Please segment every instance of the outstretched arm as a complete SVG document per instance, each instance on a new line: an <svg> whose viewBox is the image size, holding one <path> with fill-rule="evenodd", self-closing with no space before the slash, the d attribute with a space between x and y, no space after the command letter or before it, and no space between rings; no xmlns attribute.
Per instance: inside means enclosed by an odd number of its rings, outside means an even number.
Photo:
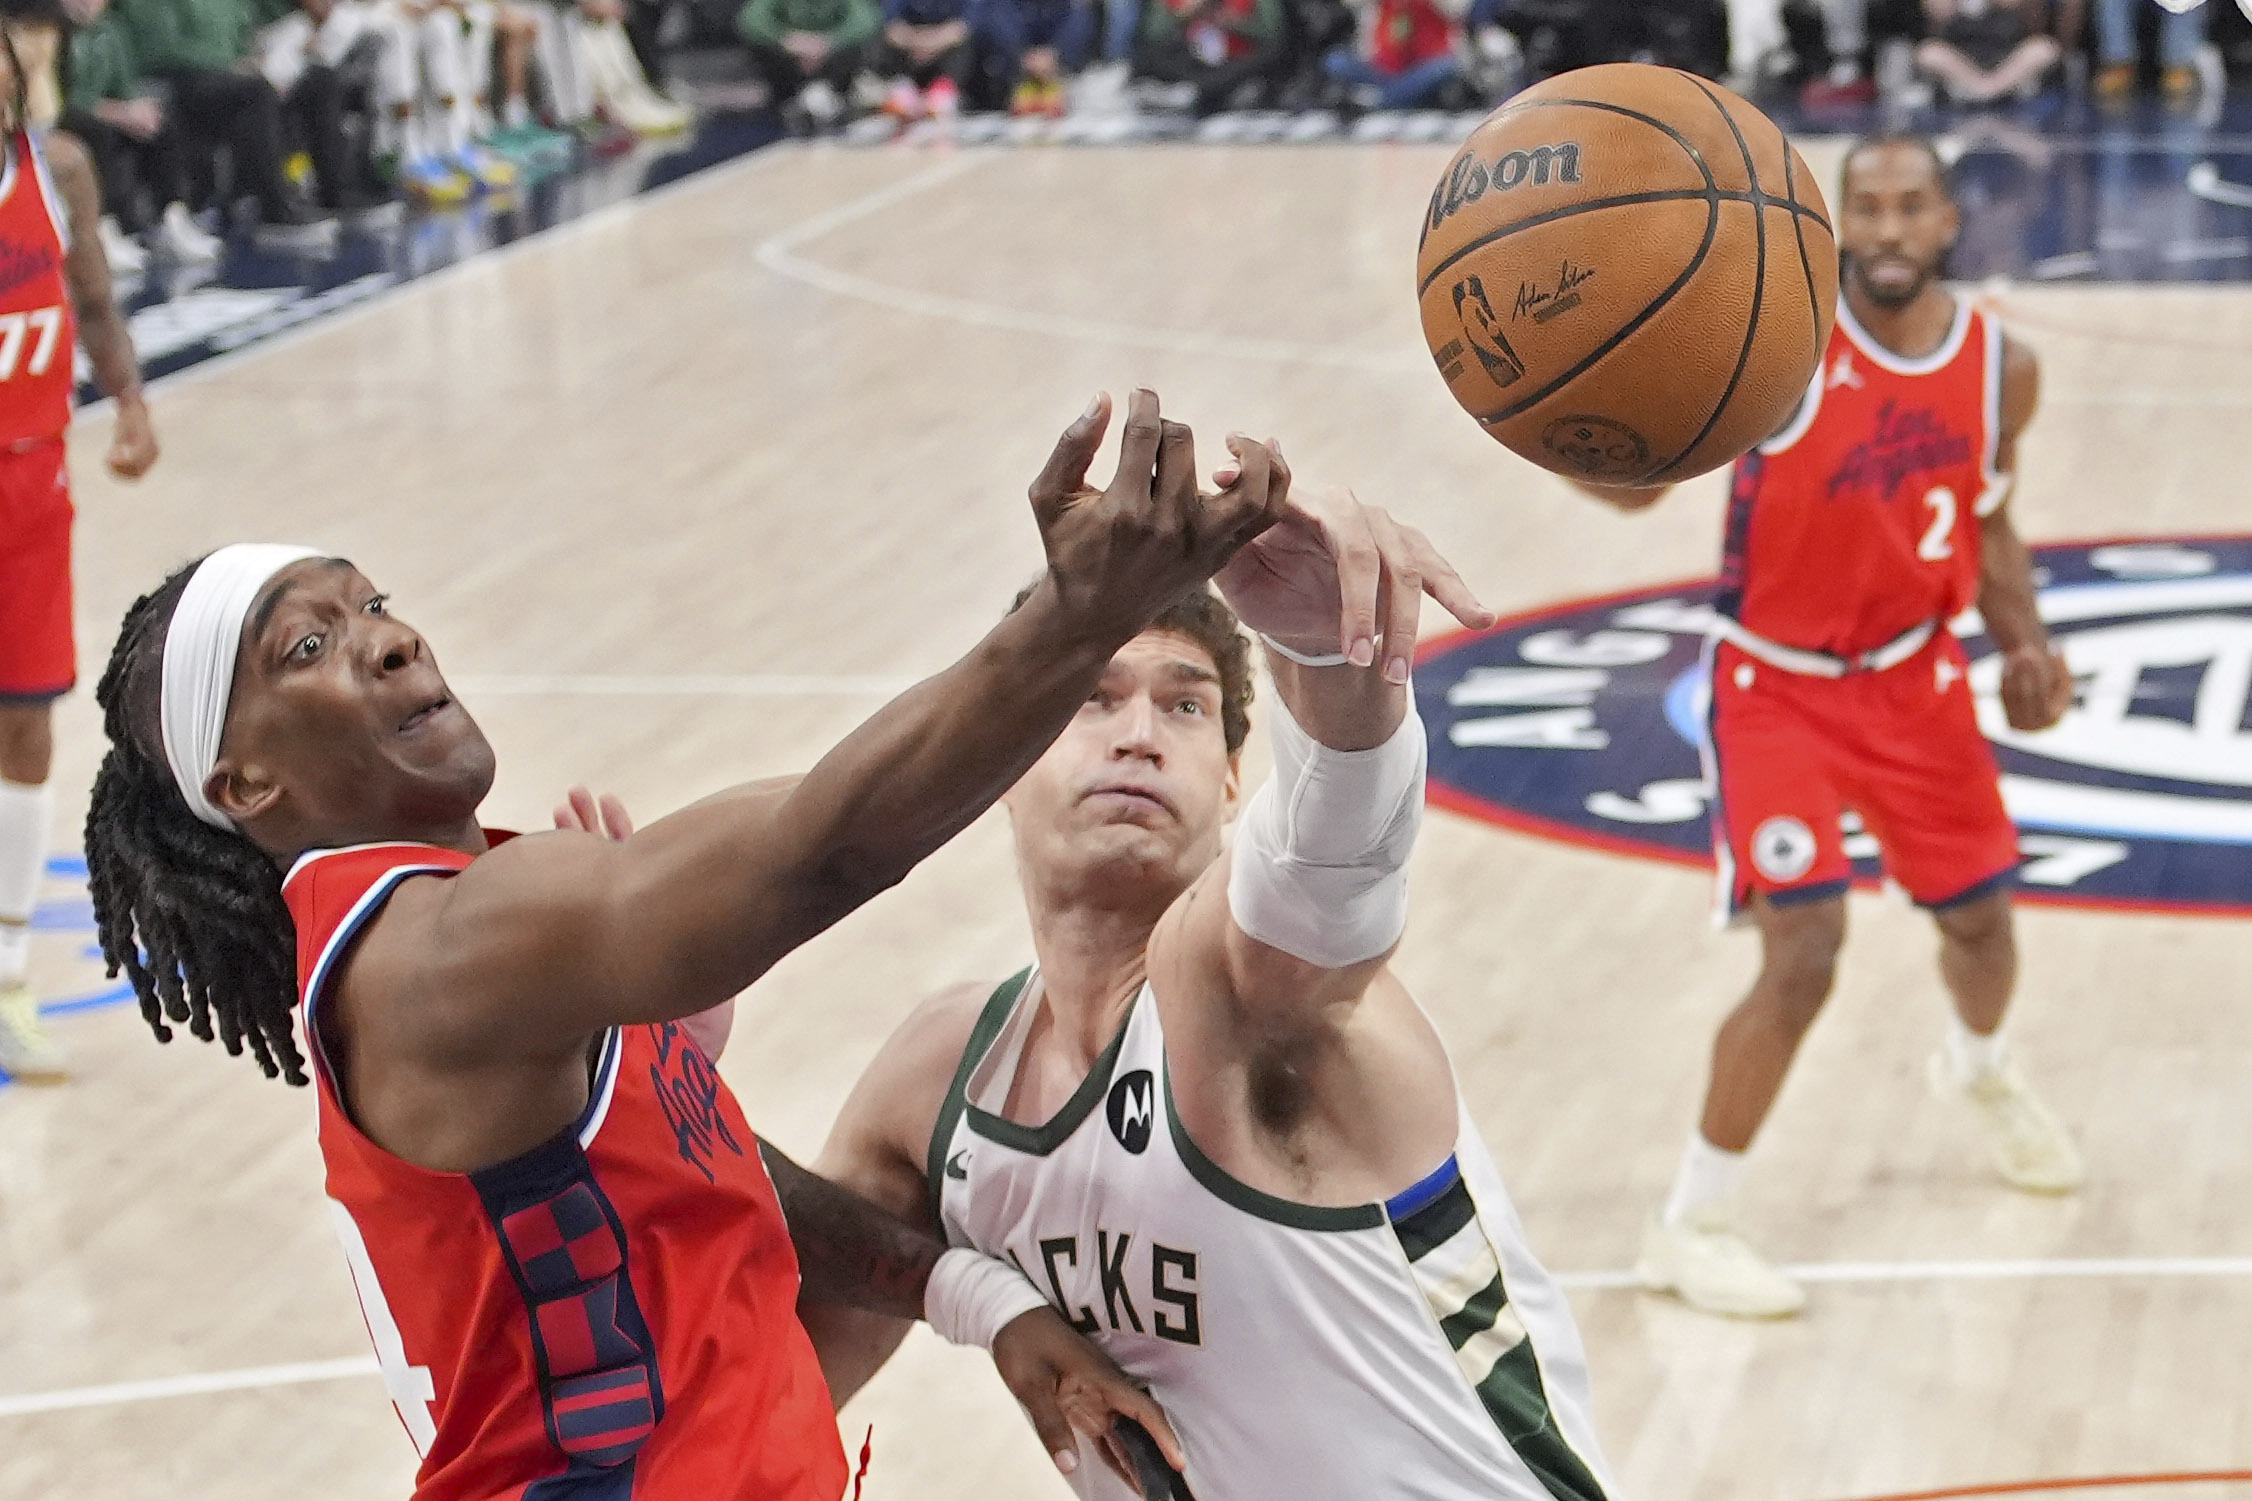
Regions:
<svg viewBox="0 0 2252 1501"><path fill-rule="evenodd" d="M115 428L107 465L120 478L135 479L146 473L158 458L158 444L143 393L137 358L125 319L116 304L110 271L99 233L100 201L98 182L88 154L75 137L60 131L47 135L43 152L64 204L71 235L63 267L81 342L87 351L99 386L115 403ZM66 349L55 356L67 361L72 355Z"/></svg>
<svg viewBox="0 0 2252 1501"><path fill-rule="evenodd" d="M1180 912L1184 953L1221 954L1233 996L1244 1013L1273 1022L1318 1016L1333 1003L1358 999L1401 935L1406 913L1405 868L1420 823L1425 744L1409 700L1409 677L1426 592L1465 625L1480 629L1493 619L1423 535L1340 490L1294 496L1283 520L1221 573L1220 586L1246 623L1263 635L1282 708L1273 721L1276 770L1240 818L1228 864L1224 904L1210 875Z"/></svg>
<svg viewBox="0 0 2252 1501"><path fill-rule="evenodd" d="M1981 500L1979 608L1989 634L2003 656L2002 701L2009 724L2019 731L2037 731L2054 725L2071 705L2074 679L2061 653L2055 651L2039 614L2031 558L2012 521L2009 504L2016 477L2019 443L2038 406L2039 366L2031 350L2013 340L2005 340L2002 384L2002 432L1997 451L1995 484Z"/></svg>
<svg viewBox="0 0 2252 1501"><path fill-rule="evenodd" d="M744 789L659 820L621 843L560 831L502 844L448 882L408 882L364 942L348 985L415 999L413 1006L353 1007L398 1030L388 1043L433 1065L465 1068L575 1054L586 1036L608 1025L671 1020L703 1011L741 990L786 953L889 886L988 807L1040 753L1093 687L1113 650L1168 601L1208 576L1268 522L1270 469L1264 449L1243 444L1237 480L1217 496L1198 496L1188 429L1160 421L1154 395L1135 393L1116 479L1101 493L1084 486L1084 473L1107 424L1103 401L1067 431L1032 493L1050 568L1025 605L998 624L967 658L885 706L799 780Z"/></svg>

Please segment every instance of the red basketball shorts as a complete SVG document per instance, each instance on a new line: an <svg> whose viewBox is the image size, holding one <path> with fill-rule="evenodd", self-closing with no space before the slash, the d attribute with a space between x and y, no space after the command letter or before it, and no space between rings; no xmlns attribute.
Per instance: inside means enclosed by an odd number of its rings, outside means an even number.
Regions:
<svg viewBox="0 0 2252 1501"><path fill-rule="evenodd" d="M1961 644L1944 630L1917 655L1888 670L1829 679L1793 673L1756 659L1725 642L1715 644L1710 733L1719 796L1713 835L1728 911L1739 911L1755 892L1782 906L1842 893L1852 876L1840 822L1850 810L1877 841L1886 873L1921 905L1941 909L1983 894L2008 877L2020 861L2016 833L2003 805L1993 753L1978 726Z"/></svg>
<svg viewBox="0 0 2252 1501"><path fill-rule="evenodd" d="M68 692L75 682L71 564L71 532L74 512L69 494L65 443L60 437L0 448L0 704L45 702Z"/></svg>

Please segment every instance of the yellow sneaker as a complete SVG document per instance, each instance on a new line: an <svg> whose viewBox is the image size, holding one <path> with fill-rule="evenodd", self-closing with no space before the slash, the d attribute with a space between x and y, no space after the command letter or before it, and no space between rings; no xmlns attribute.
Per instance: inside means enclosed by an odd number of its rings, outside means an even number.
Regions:
<svg viewBox="0 0 2252 1501"><path fill-rule="evenodd" d="M0 988L0 1070L17 1079L45 1082L58 1081L68 1076L67 1063L61 1050L48 1036L38 1016L37 1002L28 986L20 983Z"/></svg>
<svg viewBox="0 0 2252 1501"><path fill-rule="evenodd" d="M2028 1193L2063 1194L2076 1190L2085 1179L2084 1162L2064 1123L2033 1091L2014 1060L1985 1071L1964 1083L1944 1048L1931 1057L1927 1072L1934 1093L1969 1104L1984 1130L1991 1159L1999 1175L2013 1187Z"/></svg>
<svg viewBox="0 0 2252 1501"><path fill-rule="evenodd" d="M1726 1206L1712 1205L1675 1224L1654 1217L1647 1228L1635 1275L1646 1290L1673 1294L1696 1309L1721 1316L1743 1318L1785 1318L1799 1313L1807 1299L1801 1286L1766 1261L1734 1231Z"/></svg>

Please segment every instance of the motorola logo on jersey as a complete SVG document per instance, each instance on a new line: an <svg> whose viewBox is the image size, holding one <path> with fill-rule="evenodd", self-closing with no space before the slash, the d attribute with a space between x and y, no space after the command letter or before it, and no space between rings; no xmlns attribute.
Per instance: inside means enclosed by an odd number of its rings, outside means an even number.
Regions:
<svg viewBox="0 0 2252 1501"><path fill-rule="evenodd" d="M1151 1070L1137 1069L1117 1078L1108 1094L1106 1112L1110 1131L1127 1152L1138 1155L1147 1149L1153 1125L1155 1088Z"/></svg>
<svg viewBox="0 0 2252 1501"><path fill-rule="evenodd" d="M2252 914L2252 537L2107 541L2035 547L2043 613L2076 678L2076 702L2056 729L2031 735L2009 731L1997 699L2001 662L1974 613L1960 622L1982 725L1996 746L2005 800L2020 830L2022 896L2077 905ZM1430 732L1432 801L1512 828L1645 857L1709 865L1711 796L1697 750L1707 697L1702 655L1716 586L1708 580L1559 605L1433 645L1418 667L1418 703ZM1812 845L1811 830L1762 827L1755 852L1775 880ZM1862 881L1881 879L1879 847L1848 815L1846 848Z"/></svg>

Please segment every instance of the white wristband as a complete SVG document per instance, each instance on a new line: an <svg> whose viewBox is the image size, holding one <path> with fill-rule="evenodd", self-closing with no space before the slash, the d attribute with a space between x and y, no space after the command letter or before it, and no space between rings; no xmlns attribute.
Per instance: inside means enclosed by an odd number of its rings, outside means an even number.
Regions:
<svg viewBox="0 0 2252 1501"><path fill-rule="evenodd" d="M925 1316L935 1331L952 1343L990 1349L995 1338L1012 1320L1048 1302L1013 1265L965 1248L952 1248L941 1254L926 1285Z"/></svg>
<svg viewBox="0 0 2252 1501"><path fill-rule="evenodd" d="M1301 653L1283 645L1270 636L1261 633L1260 638L1267 647L1281 657L1303 667L1316 668L1334 667L1347 665L1349 659L1343 652L1320 654Z"/></svg>

